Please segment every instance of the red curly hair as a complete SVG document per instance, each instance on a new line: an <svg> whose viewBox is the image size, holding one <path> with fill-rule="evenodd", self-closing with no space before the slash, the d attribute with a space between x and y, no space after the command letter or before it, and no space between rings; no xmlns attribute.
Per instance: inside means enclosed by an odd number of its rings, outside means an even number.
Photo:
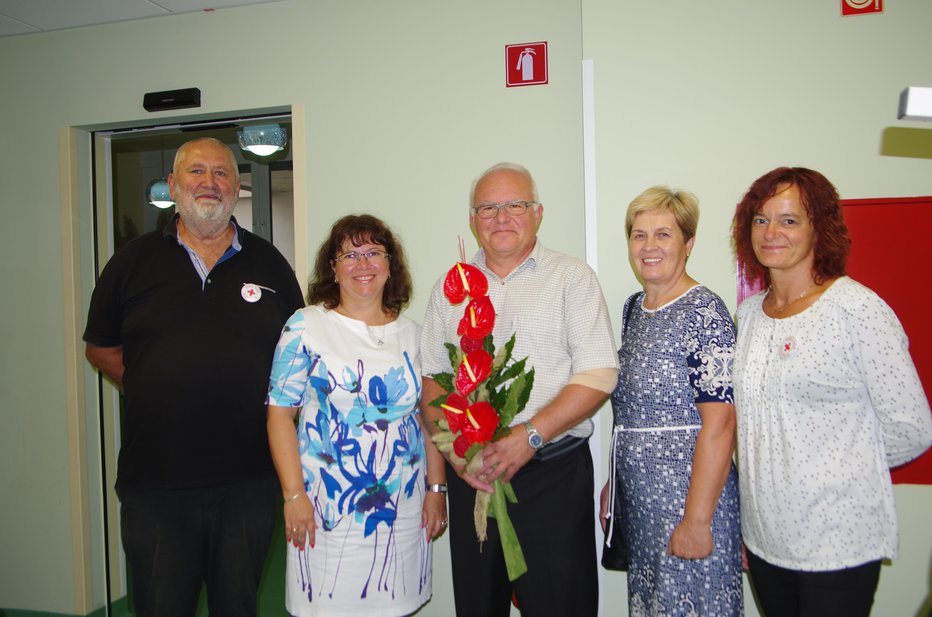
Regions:
<svg viewBox="0 0 932 617"><path fill-rule="evenodd" d="M844 275L851 242L844 220L837 190L827 178L816 171L800 167L779 167L756 179L737 206L732 225L732 246L743 275L750 282L763 282L764 286L770 284L769 272L758 260L753 249L751 238L751 223L765 201L791 186L796 186L815 235L814 250L813 279L817 284Z"/></svg>

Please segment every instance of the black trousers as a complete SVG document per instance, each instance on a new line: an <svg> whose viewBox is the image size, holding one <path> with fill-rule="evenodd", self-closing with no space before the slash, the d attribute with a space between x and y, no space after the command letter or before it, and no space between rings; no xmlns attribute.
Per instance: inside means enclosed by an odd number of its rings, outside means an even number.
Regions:
<svg viewBox="0 0 932 617"><path fill-rule="evenodd" d="M747 551L751 582L764 615L768 617L850 617L869 616L879 579L881 564L879 560L840 570L811 572L786 569L769 563Z"/></svg>
<svg viewBox="0 0 932 617"><path fill-rule="evenodd" d="M202 584L206 582L209 615L237 617L255 617L257 591L267 554L280 497L277 480L269 479L215 487L187 489L120 490L122 534L123 545L131 568L134 610L137 617L194 617Z"/></svg>
<svg viewBox="0 0 932 617"><path fill-rule="evenodd" d="M595 617L598 607L598 593L592 460L589 448L584 444L559 458L545 462L533 459L511 479L519 503L507 506L528 566L528 572L511 584L508 579L496 522L493 518L488 520L488 540L480 546L476 538L473 511L476 492L449 469L447 475L449 486L449 525L455 607L458 617L508 617L513 591L523 617Z"/></svg>

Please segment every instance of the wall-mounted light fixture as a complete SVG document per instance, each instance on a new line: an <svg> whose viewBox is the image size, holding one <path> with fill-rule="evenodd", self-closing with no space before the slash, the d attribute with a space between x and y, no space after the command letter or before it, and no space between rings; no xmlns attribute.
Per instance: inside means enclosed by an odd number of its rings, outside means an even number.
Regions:
<svg viewBox="0 0 932 617"><path fill-rule="evenodd" d="M287 129L276 124L243 127L237 133L237 138L241 148L258 156L268 156L284 149L288 141Z"/></svg>
<svg viewBox="0 0 932 617"><path fill-rule="evenodd" d="M907 120L932 121L932 87L908 87L901 93L898 113L897 118Z"/></svg>

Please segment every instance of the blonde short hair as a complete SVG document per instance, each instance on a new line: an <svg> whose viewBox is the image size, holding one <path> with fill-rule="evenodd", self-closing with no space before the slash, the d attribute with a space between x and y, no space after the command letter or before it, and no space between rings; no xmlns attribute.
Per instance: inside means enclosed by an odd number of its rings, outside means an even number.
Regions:
<svg viewBox="0 0 932 617"><path fill-rule="evenodd" d="M635 218L642 213L652 211L667 211L673 214L677 224L684 237L685 243L695 237L700 215L698 200L692 193L680 190L674 191L664 186L656 186L647 189L635 198L628 206L625 221L626 238L630 238Z"/></svg>

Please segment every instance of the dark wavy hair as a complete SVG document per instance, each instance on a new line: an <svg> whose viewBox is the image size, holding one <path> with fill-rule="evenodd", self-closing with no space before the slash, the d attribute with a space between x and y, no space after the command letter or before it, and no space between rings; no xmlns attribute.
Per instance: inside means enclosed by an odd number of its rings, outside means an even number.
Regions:
<svg viewBox="0 0 932 617"><path fill-rule="evenodd" d="M844 220L837 190L831 182L819 172L801 167L779 167L756 179L737 206L732 225L732 246L742 272L749 282L761 281L766 285L770 284L769 272L758 260L753 249L751 238L751 229L753 218L767 200L791 186L796 186L815 235L814 248L813 279L817 284L844 275L851 243Z"/></svg>
<svg viewBox="0 0 932 617"><path fill-rule="evenodd" d="M406 258L400 242L385 223L372 215L347 215L335 222L328 237L319 248L313 273L308 286L307 299L309 305L321 304L328 309L334 309L340 302L340 288L336 281L332 260L341 253L344 242L349 239L355 247L367 243L383 245L389 256L389 277L385 284L382 297L382 308L387 313L398 315L409 302L413 289L411 277L408 270Z"/></svg>

